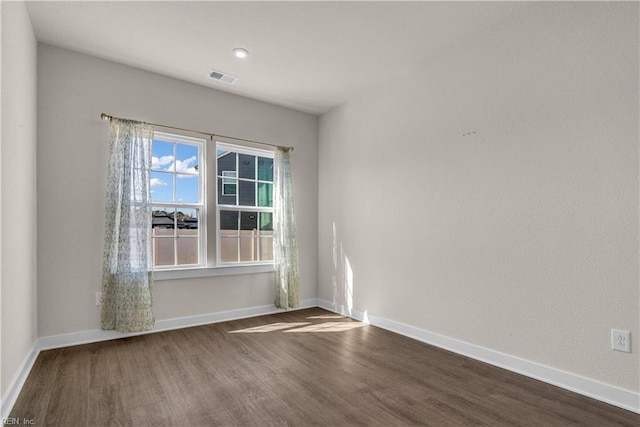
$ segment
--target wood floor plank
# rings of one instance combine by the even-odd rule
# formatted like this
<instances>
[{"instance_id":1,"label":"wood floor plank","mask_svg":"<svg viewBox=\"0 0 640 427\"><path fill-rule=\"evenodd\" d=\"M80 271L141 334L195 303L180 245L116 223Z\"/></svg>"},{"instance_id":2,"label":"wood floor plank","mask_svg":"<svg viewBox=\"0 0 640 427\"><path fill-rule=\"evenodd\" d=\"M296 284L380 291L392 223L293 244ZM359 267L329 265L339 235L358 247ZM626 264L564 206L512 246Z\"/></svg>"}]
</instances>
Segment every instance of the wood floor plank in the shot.
<instances>
[{"instance_id":1,"label":"wood floor plank","mask_svg":"<svg viewBox=\"0 0 640 427\"><path fill-rule=\"evenodd\" d=\"M50 372L56 372L59 367L62 357L60 351L42 351L38 357L22 389L21 394L30 396L30 399L18 399L13 408L13 413L17 413L21 414L19 419L32 421L38 425L42 425L44 420L44 416L50 401L55 383L55 376Z\"/></svg>"},{"instance_id":2,"label":"wood floor plank","mask_svg":"<svg viewBox=\"0 0 640 427\"><path fill-rule=\"evenodd\" d=\"M121 339L41 352L12 411L11 417L34 420L35 425L88 426L389 426L413 425L436 426L640 426L640 415L362 323L314 308Z\"/></svg>"},{"instance_id":3,"label":"wood floor plank","mask_svg":"<svg viewBox=\"0 0 640 427\"><path fill-rule=\"evenodd\" d=\"M54 387L52 388L50 400L43 418L43 424L60 425L85 425L88 418L87 408L88 404L88 394L90 379L89 372L91 347L87 346L76 346L61 349L60 362L58 368L54 373ZM40 418L38 413L36 420Z\"/></svg>"}]
</instances>

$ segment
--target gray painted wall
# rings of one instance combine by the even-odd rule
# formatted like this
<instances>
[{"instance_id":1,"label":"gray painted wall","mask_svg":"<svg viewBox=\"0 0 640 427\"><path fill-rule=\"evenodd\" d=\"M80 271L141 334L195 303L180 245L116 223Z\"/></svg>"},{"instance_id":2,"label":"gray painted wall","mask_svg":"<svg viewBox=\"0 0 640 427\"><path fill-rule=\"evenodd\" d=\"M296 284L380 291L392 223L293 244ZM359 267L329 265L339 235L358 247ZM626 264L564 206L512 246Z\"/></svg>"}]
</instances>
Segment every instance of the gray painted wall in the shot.
<instances>
[{"instance_id":1,"label":"gray painted wall","mask_svg":"<svg viewBox=\"0 0 640 427\"><path fill-rule=\"evenodd\" d=\"M638 166L638 3L533 3L526 13L452 47L413 74L371 92L321 117L320 129L319 298L480 346L638 392L639 387ZM610 328L628 329L635 338L632 355L610 350Z\"/></svg>"},{"instance_id":2,"label":"gray painted wall","mask_svg":"<svg viewBox=\"0 0 640 427\"><path fill-rule=\"evenodd\" d=\"M124 117L293 146L292 165L300 246L301 299L315 298L317 289L317 152L318 120L316 116L248 99L40 43L38 58L38 197L40 233L38 237L39 309L39 335L44 336L99 329L99 307L95 306L95 292L100 289L104 223L104 202L109 124L98 119L101 112ZM273 304L273 273L157 281L154 288L154 310L158 320Z\"/></svg>"},{"instance_id":3,"label":"gray painted wall","mask_svg":"<svg viewBox=\"0 0 640 427\"><path fill-rule=\"evenodd\" d=\"M1 327L1 363L0 372L1 393L3 397L34 345L37 335L36 228L36 77L37 45L25 5L21 2L0 2L1 20L2 90L0 168L0 249Z\"/></svg>"}]
</instances>

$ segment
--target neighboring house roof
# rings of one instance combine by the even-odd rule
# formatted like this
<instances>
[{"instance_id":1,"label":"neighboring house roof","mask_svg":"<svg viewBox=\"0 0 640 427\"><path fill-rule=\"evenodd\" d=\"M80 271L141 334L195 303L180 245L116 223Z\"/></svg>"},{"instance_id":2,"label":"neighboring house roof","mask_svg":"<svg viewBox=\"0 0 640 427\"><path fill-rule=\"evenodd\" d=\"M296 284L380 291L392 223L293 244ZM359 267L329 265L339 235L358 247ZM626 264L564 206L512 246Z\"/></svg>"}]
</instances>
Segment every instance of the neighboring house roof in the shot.
<instances>
[{"instance_id":1,"label":"neighboring house roof","mask_svg":"<svg viewBox=\"0 0 640 427\"><path fill-rule=\"evenodd\" d=\"M196 218L187 218L183 221L184 223L184 228L198 229L198 219Z\"/></svg>"},{"instance_id":2,"label":"neighboring house roof","mask_svg":"<svg viewBox=\"0 0 640 427\"><path fill-rule=\"evenodd\" d=\"M162 215L158 216L153 216L152 223L152 227L173 227L174 223L173 219L165 215Z\"/></svg>"},{"instance_id":3,"label":"neighboring house roof","mask_svg":"<svg viewBox=\"0 0 640 427\"><path fill-rule=\"evenodd\" d=\"M165 215L161 213L153 216L152 221L152 227L154 228L158 227L167 228L174 228L174 221L172 217ZM193 229L198 228L198 218L186 218L184 221L178 220L177 225L178 228L189 228Z\"/></svg>"}]
</instances>

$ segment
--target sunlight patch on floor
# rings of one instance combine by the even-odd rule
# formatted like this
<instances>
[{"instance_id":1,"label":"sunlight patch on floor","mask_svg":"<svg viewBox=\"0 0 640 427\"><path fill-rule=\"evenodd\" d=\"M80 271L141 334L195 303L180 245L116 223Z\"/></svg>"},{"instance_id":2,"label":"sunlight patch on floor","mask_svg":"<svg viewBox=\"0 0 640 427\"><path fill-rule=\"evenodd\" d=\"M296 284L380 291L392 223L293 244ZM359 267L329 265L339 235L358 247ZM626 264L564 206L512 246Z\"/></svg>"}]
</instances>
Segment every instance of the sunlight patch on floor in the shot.
<instances>
[{"instance_id":1,"label":"sunlight patch on floor","mask_svg":"<svg viewBox=\"0 0 640 427\"><path fill-rule=\"evenodd\" d=\"M232 331L229 333L263 333L277 331L285 329L294 328L310 324L310 322L280 322L271 324L238 330Z\"/></svg>"},{"instance_id":2,"label":"sunlight patch on floor","mask_svg":"<svg viewBox=\"0 0 640 427\"><path fill-rule=\"evenodd\" d=\"M257 333L280 332L341 332L359 328L367 325L365 323L354 321L337 322L336 320L322 323L300 322L281 322L231 331L228 333ZM335 318L346 319L342 316L337 316L327 315L325 316L314 316L309 318L326 318L335 319Z\"/></svg>"},{"instance_id":3,"label":"sunlight patch on floor","mask_svg":"<svg viewBox=\"0 0 640 427\"><path fill-rule=\"evenodd\" d=\"M313 324L297 328L291 329L284 331L288 333L307 332L340 332L354 329L359 328L366 325L366 324L359 322L326 322L319 324Z\"/></svg>"},{"instance_id":4,"label":"sunlight patch on floor","mask_svg":"<svg viewBox=\"0 0 640 427\"><path fill-rule=\"evenodd\" d=\"M315 316L310 316L306 318L308 319L345 319L345 317L341 315L317 315Z\"/></svg>"}]
</instances>

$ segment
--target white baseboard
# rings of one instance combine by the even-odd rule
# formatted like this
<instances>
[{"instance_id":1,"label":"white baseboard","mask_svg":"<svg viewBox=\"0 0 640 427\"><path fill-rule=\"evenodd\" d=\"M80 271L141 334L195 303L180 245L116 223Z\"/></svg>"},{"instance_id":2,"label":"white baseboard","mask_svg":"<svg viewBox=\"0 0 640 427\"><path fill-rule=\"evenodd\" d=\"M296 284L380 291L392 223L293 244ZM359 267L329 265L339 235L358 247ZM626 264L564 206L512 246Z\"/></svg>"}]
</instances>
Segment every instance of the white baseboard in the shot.
<instances>
[{"instance_id":1,"label":"white baseboard","mask_svg":"<svg viewBox=\"0 0 640 427\"><path fill-rule=\"evenodd\" d=\"M39 353L38 344L37 339L31 350L28 354L16 373L13 378L7 389L7 391L0 401L0 416L2 420L6 420L8 417L32 368Z\"/></svg>"},{"instance_id":2,"label":"white baseboard","mask_svg":"<svg viewBox=\"0 0 640 427\"><path fill-rule=\"evenodd\" d=\"M458 340L399 322L349 308L342 305L337 305L322 299L318 299L318 306L326 309L414 339L511 371L581 394L636 413L640 413L640 393L624 389L558 369Z\"/></svg>"},{"instance_id":3,"label":"white baseboard","mask_svg":"<svg viewBox=\"0 0 640 427\"><path fill-rule=\"evenodd\" d=\"M122 333L114 331L107 331L98 329L54 336L42 337L38 339L39 350L44 350L116 339L196 326L234 320L284 312L285 310L279 309L272 305L260 306L192 316L162 320L155 321L154 330L149 331L130 333ZM299 306L296 310L314 307L318 306L317 299L301 300Z\"/></svg>"},{"instance_id":4,"label":"white baseboard","mask_svg":"<svg viewBox=\"0 0 640 427\"><path fill-rule=\"evenodd\" d=\"M25 359L1 400L1 419L7 419L11 411L40 351L77 345L97 342L190 327L222 322L284 312L285 310L279 309L272 305L268 305L186 317L162 320L157 321L153 330L135 333L120 333L115 331L93 330L38 338L31 351ZM319 302L314 298L300 301L299 307L288 311L317 307Z\"/></svg>"}]
</instances>

